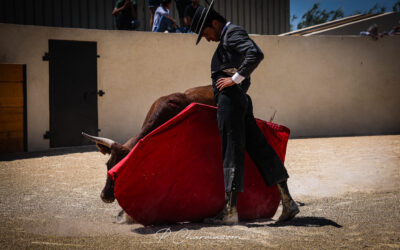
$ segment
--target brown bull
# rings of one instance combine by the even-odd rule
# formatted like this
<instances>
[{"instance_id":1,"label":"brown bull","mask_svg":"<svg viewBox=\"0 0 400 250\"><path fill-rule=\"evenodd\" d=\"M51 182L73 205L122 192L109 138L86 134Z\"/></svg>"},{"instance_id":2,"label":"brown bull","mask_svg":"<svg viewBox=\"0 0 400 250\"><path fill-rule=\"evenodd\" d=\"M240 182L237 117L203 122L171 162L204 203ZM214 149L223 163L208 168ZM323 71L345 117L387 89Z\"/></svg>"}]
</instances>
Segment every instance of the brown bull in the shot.
<instances>
[{"instance_id":1,"label":"brown bull","mask_svg":"<svg viewBox=\"0 0 400 250\"><path fill-rule=\"evenodd\" d=\"M158 127L176 115L193 102L216 106L212 91L212 86L203 86L189 89L182 93L175 93L158 98L152 105L145 119L139 134L129 139L126 143L122 145L110 139L92 136L82 133L87 138L95 142L100 151L104 154L110 154L110 158L107 162L107 171L113 167L129 153L133 149L137 142ZM106 184L101 193L101 199L105 202L110 203L115 200L114 193L114 182L107 176Z\"/></svg>"}]
</instances>

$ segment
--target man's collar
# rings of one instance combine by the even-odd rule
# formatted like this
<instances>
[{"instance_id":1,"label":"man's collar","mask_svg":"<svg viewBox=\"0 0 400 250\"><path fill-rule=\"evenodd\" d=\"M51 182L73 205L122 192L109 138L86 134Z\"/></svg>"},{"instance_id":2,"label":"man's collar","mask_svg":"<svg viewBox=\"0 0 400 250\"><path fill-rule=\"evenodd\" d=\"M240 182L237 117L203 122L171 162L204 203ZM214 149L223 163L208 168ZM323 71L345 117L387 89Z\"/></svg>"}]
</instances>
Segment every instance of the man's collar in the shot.
<instances>
[{"instance_id":1,"label":"man's collar","mask_svg":"<svg viewBox=\"0 0 400 250\"><path fill-rule=\"evenodd\" d=\"M221 32L221 34L220 38L222 38L223 35L227 28L231 23L232 22L227 22Z\"/></svg>"}]
</instances>

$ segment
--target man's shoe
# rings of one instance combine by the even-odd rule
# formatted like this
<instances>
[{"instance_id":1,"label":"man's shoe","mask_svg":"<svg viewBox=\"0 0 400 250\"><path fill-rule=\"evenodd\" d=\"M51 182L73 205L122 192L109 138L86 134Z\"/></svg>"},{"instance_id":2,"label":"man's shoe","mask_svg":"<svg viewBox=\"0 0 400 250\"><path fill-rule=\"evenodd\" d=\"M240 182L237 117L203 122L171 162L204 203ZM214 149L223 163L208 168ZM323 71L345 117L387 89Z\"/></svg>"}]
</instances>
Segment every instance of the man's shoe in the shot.
<instances>
[{"instance_id":1,"label":"man's shoe","mask_svg":"<svg viewBox=\"0 0 400 250\"><path fill-rule=\"evenodd\" d=\"M227 225L234 225L238 224L238 215L236 207L231 207L230 209L226 209L228 210L224 215L222 219L222 224Z\"/></svg>"},{"instance_id":2,"label":"man's shoe","mask_svg":"<svg viewBox=\"0 0 400 250\"><path fill-rule=\"evenodd\" d=\"M216 224L223 225L237 225L239 220L238 219L238 215L236 207L233 207L229 208L225 207L223 211L219 214L216 216L212 218L208 218L203 221L206 223Z\"/></svg>"},{"instance_id":3,"label":"man's shoe","mask_svg":"<svg viewBox=\"0 0 400 250\"><path fill-rule=\"evenodd\" d=\"M207 223L226 225L234 225L238 224L238 215L236 207L238 192L232 191L231 192L227 192L225 196L225 206L223 210L216 216L212 218L206 219L205 218L204 222Z\"/></svg>"},{"instance_id":4,"label":"man's shoe","mask_svg":"<svg viewBox=\"0 0 400 250\"><path fill-rule=\"evenodd\" d=\"M278 220L278 221L282 222L291 220L292 219L299 213L299 209L295 201L294 200L290 200L287 202L282 202L282 204L283 208L282 213Z\"/></svg>"}]
</instances>

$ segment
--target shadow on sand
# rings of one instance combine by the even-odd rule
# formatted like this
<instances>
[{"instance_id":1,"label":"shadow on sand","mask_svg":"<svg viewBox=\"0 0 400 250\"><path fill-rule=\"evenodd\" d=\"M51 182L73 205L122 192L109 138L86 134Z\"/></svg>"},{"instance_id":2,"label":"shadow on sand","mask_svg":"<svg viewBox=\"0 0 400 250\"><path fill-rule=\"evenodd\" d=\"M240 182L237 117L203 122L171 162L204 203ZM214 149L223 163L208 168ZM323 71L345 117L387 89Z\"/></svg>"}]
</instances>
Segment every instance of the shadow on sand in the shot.
<instances>
[{"instance_id":1,"label":"shadow on sand","mask_svg":"<svg viewBox=\"0 0 400 250\"><path fill-rule=\"evenodd\" d=\"M275 221L271 219L261 219L249 221L244 221L239 223L239 225L249 227L247 228L268 227L283 227L287 226L308 227L315 227L332 226L336 228L342 228L342 226L331 220L321 217L313 217L296 217L290 221L286 222L281 222ZM172 232L177 232L183 230L199 230L203 228L227 226L223 225L204 223L190 223L188 222L186 223L169 224L161 225L146 226L142 227L133 229L132 232L144 235L159 234L167 233Z\"/></svg>"},{"instance_id":2,"label":"shadow on sand","mask_svg":"<svg viewBox=\"0 0 400 250\"><path fill-rule=\"evenodd\" d=\"M82 153L87 152L98 151L98 150L95 145L84 145L86 146L67 147L57 148L53 148L45 151L31 152L25 152L5 153L1 153L0 156L0 162L3 161L8 161L26 159L37 158L63 155L75 153Z\"/></svg>"},{"instance_id":3,"label":"shadow on sand","mask_svg":"<svg viewBox=\"0 0 400 250\"><path fill-rule=\"evenodd\" d=\"M266 225L266 226L273 227L297 226L306 227L315 227L332 226L338 228L342 228L342 226L333 221L332 220L321 217L315 217L309 216L307 217L296 217L291 220L287 222L277 222ZM247 226L251 227L251 224Z\"/></svg>"}]
</instances>

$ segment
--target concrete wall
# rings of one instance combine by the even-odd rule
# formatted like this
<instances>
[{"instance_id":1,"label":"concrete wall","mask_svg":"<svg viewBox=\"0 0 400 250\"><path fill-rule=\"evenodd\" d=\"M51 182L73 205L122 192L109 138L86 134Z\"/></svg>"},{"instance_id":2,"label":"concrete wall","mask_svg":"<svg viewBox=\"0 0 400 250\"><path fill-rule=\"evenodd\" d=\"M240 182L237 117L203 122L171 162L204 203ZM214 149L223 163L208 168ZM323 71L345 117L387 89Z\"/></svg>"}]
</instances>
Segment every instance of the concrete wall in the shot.
<instances>
[{"instance_id":1,"label":"concrete wall","mask_svg":"<svg viewBox=\"0 0 400 250\"><path fill-rule=\"evenodd\" d=\"M288 126L292 131L292 137L360 135L400 133L400 62L398 56L400 52L400 37L388 37L375 41L367 37L296 37L254 36L253 38L264 52L265 59L252 75L252 85L249 92L253 99L256 117L268 120L276 109L275 122ZM181 34L160 34L144 32L109 31L0 24L0 63L27 64L28 134L28 151L47 149L50 141L43 139L43 135L49 128L49 70L47 61L42 61L42 57L48 50L48 39L55 39L89 41L96 41L98 45L98 87L107 93L98 100L100 135L123 142L138 132L148 109L154 100L159 96L197 86L210 84L210 61L217 44L203 41L195 47L195 35Z\"/></svg>"}]
</instances>

